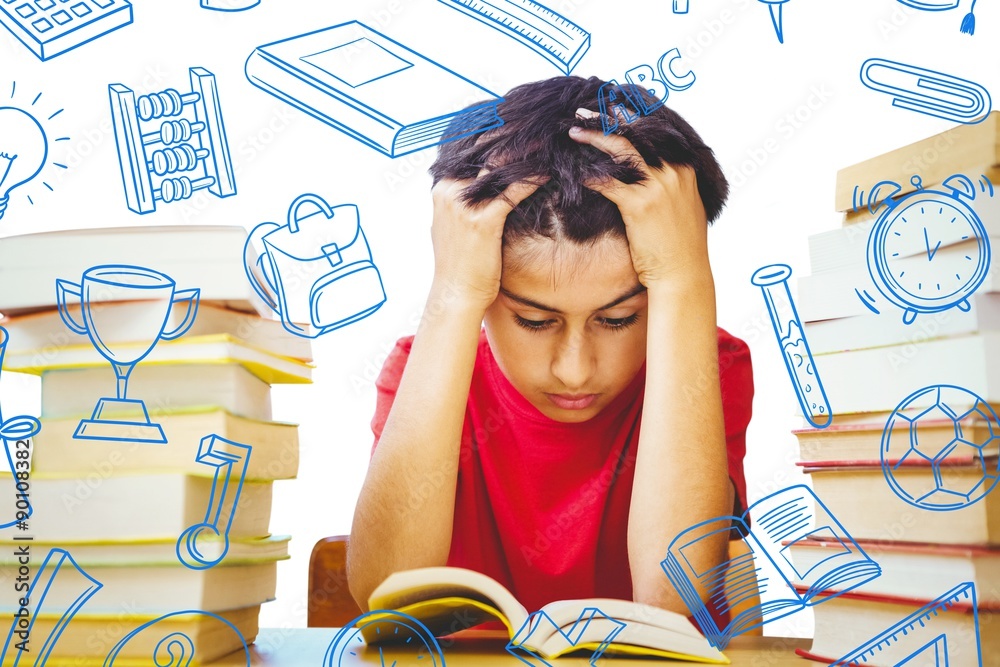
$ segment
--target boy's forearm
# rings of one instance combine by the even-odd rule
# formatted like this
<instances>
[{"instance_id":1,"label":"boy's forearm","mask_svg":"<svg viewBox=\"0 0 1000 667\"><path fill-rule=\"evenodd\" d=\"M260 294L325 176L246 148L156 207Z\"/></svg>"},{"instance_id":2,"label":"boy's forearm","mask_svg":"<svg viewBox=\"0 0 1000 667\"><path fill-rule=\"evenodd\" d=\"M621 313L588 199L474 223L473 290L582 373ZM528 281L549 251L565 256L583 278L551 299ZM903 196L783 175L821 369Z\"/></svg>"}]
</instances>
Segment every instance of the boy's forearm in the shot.
<instances>
[{"instance_id":1,"label":"boy's forearm","mask_svg":"<svg viewBox=\"0 0 1000 667\"><path fill-rule=\"evenodd\" d=\"M659 566L672 539L683 530L702 521L731 512L733 491L728 479L725 431L718 367L718 347L714 283L707 265L705 271L682 281L648 286L648 328L645 393L628 528L628 545L634 600L686 613L686 607ZM725 560L728 545L725 533L698 545L690 554L699 572Z\"/></svg>"},{"instance_id":2,"label":"boy's forearm","mask_svg":"<svg viewBox=\"0 0 1000 667\"><path fill-rule=\"evenodd\" d=\"M348 557L348 573L350 590L363 609L370 591L392 572L417 567L445 565L450 548L461 435L484 309L444 287L435 284L429 296L390 413L372 460L355 511Z\"/></svg>"}]
</instances>

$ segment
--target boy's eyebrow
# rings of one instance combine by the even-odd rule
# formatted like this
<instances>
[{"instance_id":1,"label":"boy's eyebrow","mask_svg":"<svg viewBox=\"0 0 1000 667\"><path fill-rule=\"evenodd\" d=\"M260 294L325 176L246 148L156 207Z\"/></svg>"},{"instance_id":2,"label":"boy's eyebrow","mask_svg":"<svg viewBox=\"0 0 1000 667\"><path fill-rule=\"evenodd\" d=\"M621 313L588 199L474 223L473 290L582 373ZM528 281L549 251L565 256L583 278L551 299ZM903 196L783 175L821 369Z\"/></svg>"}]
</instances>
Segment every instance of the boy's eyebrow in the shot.
<instances>
[{"instance_id":1,"label":"boy's eyebrow","mask_svg":"<svg viewBox=\"0 0 1000 667\"><path fill-rule=\"evenodd\" d=\"M499 291L507 297L514 301L526 306L545 311L559 314L563 314L561 310L515 294L501 286ZM594 310L596 311L605 310L613 307L647 290L642 284L638 284L625 293L606 304Z\"/></svg>"}]
</instances>

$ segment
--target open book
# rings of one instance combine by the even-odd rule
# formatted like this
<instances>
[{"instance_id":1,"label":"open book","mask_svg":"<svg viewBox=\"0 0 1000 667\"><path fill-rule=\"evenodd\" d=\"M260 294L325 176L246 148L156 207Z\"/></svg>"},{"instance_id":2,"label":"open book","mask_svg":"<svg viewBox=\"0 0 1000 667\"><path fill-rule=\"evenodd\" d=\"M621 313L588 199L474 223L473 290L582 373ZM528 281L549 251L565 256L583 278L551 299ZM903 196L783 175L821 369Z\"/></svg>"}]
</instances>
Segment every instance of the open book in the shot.
<instances>
[{"instance_id":1,"label":"open book","mask_svg":"<svg viewBox=\"0 0 1000 667\"><path fill-rule=\"evenodd\" d=\"M820 526L812 527L815 506L826 508L808 486L796 485L784 489L753 503L741 517L725 516L703 522L680 533L669 545L667 557L660 563L671 582L678 591L711 644L721 649L735 636L850 590L881 575L881 567L867 555L831 513L825 512L829 520ZM704 572L698 572L687 556L697 543L719 532L730 533L734 523L743 529L749 552ZM796 566L791 557L791 546L805 539L814 540L823 539L831 545L827 554L817 562L810 562L808 567ZM713 619L722 617L748 600L766 593L780 597L754 605L735 614L723 629ZM839 590L834 596L816 597L819 593L832 588ZM751 528L748 521L752 511L757 517L757 523ZM699 589L707 590L707 605L699 594Z\"/></svg>"},{"instance_id":2,"label":"open book","mask_svg":"<svg viewBox=\"0 0 1000 667\"><path fill-rule=\"evenodd\" d=\"M436 637L492 621L502 621L511 640L507 650L517 649L545 658L553 658L573 651L582 650L662 657L720 664L729 664L724 655L710 645L692 624L681 614L625 600L609 599L571 600L552 602L531 615L503 585L486 575L462 568L432 567L393 573L374 590L368 600L369 608L375 610L394 610L417 619ZM370 624L360 629L367 643L401 639L396 633L377 634L377 624Z\"/></svg>"}]
</instances>

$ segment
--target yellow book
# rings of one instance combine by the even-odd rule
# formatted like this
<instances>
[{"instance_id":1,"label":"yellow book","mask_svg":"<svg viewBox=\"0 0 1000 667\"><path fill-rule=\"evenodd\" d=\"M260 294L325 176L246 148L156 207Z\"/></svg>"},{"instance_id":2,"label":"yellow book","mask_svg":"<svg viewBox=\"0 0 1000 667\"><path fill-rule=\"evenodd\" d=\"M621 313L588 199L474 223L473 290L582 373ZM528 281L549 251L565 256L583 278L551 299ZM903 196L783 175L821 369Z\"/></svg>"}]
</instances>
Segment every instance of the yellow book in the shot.
<instances>
[{"instance_id":1,"label":"yellow book","mask_svg":"<svg viewBox=\"0 0 1000 667\"><path fill-rule=\"evenodd\" d=\"M729 660L711 645L684 615L627 600L608 599L569 600L553 602L531 615L505 587L491 577L464 568L434 567L397 572L391 575L374 590L368 600L369 608L375 610L395 610L419 620L436 637L485 623L499 621L506 627L509 636L519 647L548 659L579 650L598 651L615 630L613 640L606 647L606 652L684 660L716 664L729 664ZM377 635L378 623L368 623L360 629L367 643L405 639L388 633ZM376 615L366 621L378 620Z\"/></svg>"},{"instance_id":2,"label":"yellow book","mask_svg":"<svg viewBox=\"0 0 1000 667\"><path fill-rule=\"evenodd\" d=\"M278 356L250 345L228 334L202 336L185 336L173 341L158 341L149 354L139 362L138 367L161 364L238 363L268 384L306 384L311 382L312 365L294 358ZM39 375L48 370L109 366L108 362L87 339L82 344L6 353L3 368L18 372ZM115 349L124 351L132 347L143 352L148 346L148 342L120 344ZM107 388L108 395L114 395L114 385Z\"/></svg>"},{"instance_id":3,"label":"yellow book","mask_svg":"<svg viewBox=\"0 0 1000 667\"><path fill-rule=\"evenodd\" d=\"M42 420L42 431L34 438L31 470L33 475L77 477L94 472L104 477L114 474L148 472L206 475L215 470L196 461L201 439L207 434L213 434L252 447L244 479L260 481L294 478L298 470L299 452L298 427L292 424L256 421L235 416L221 410L205 408L162 413L153 409L149 410L150 419L161 426L167 441L166 445L149 444L130 440L73 439L80 419Z\"/></svg>"},{"instance_id":4,"label":"yellow book","mask_svg":"<svg viewBox=\"0 0 1000 667\"><path fill-rule=\"evenodd\" d=\"M116 613L104 614L88 613L86 604L63 629L47 662L51 667L103 667L109 654L121 643L121 648L114 660L115 667L149 667L154 664L153 657L159 641L180 632L189 639L194 650L191 663L180 662L188 667L199 667L251 644L258 634L259 605L215 613L222 621L206 613L192 612L172 613L168 615L135 613L129 605L123 605ZM60 612L42 612L35 617L28 646L30 652L22 656L19 665L29 664L53 632L61 616ZM9 650L1 667L12 667L20 652L16 650ZM7 628L13 620L12 613L0 613L0 625ZM161 665L169 665L170 657L161 645L159 655Z\"/></svg>"}]
</instances>

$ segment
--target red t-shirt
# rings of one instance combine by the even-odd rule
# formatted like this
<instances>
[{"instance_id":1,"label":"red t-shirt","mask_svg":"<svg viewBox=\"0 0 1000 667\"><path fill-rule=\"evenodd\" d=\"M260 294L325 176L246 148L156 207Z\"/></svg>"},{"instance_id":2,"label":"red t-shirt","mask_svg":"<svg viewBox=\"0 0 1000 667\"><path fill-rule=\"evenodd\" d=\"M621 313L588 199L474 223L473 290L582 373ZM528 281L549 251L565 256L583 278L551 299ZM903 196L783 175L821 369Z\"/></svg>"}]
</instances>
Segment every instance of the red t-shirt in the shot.
<instances>
[{"instance_id":1,"label":"red t-shirt","mask_svg":"<svg viewBox=\"0 0 1000 667\"><path fill-rule=\"evenodd\" d=\"M556 600L588 598L632 599L632 585L627 549L627 529L646 370L644 366L626 389L595 417L583 423L561 423L546 417L520 395L499 369L483 331L480 337L462 434L452 542L447 564L481 572L504 584L529 611ZM744 342L718 329L719 362L730 477L736 491L736 516L746 507L746 488L743 470L746 429L750 419L753 388L749 350ZM372 427L375 437L374 452L391 408L413 340L412 335L398 341L376 381L378 400Z\"/></svg>"}]
</instances>

